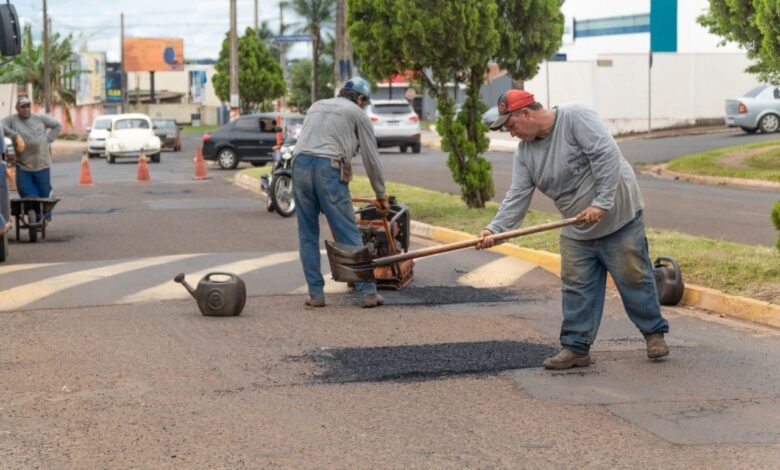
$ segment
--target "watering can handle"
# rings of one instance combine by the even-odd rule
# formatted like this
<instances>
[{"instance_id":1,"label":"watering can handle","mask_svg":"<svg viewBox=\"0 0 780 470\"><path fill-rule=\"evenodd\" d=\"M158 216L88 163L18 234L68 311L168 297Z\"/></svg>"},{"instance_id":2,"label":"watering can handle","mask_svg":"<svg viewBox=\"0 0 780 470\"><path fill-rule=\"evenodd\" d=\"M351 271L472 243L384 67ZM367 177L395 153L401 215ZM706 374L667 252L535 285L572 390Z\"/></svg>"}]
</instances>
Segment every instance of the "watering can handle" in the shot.
<instances>
[{"instance_id":1,"label":"watering can handle","mask_svg":"<svg viewBox=\"0 0 780 470\"><path fill-rule=\"evenodd\" d=\"M654 263L654 267L661 265L659 262L667 262L671 264L673 268L675 276L675 280L680 272L680 270L678 264L673 258L660 256L662 257L657 257Z\"/></svg>"},{"instance_id":2,"label":"watering can handle","mask_svg":"<svg viewBox=\"0 0 780 470\"><path fill-rule=\"evenodd\" d=\"M208 273L205 277L205 279L210 281L212 276L220 275L229 277L231 280L237 278L234 274L226 272L210 272L212 273Z\"/></svg>"}]
</instances>

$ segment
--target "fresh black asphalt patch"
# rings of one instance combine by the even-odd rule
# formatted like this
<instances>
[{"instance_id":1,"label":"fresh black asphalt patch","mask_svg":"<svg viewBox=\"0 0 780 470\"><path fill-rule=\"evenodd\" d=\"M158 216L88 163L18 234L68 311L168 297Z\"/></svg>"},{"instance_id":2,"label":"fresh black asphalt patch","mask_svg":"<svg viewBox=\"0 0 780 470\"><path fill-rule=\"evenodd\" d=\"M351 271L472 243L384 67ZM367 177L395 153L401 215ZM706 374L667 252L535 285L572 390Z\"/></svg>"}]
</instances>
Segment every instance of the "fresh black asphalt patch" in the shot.
<instances>
[{"instance_id":1,"label":"fresh black asphalt patch","mask_svg":"<svg viewBox=\"0 0 780 470\"><path fill-rule=\"evenodd\" d=\"M359 348L320 349L307 355L306 358L315 362L325 370L316 378L322 381L332 383L398 381L423 381L452 376L472 374L487 374L508 370L541 367L544 359L557 352L558 348L548 345L516 341L492 341L488 342L454 343Z\"/></svg>"}]
</instances>

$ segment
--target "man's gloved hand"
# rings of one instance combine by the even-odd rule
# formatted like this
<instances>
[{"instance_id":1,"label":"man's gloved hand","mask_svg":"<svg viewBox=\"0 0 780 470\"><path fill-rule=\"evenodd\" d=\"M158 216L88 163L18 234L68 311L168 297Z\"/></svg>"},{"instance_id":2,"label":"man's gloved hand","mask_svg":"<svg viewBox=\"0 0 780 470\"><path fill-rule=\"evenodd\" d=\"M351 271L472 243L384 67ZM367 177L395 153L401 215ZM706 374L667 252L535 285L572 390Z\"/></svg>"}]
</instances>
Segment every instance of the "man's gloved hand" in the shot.
<instances>
[{"instance_id":1,"label":"man's gloved hand","mask_svg":"<svg viewBox=\"0 0 780 470\"><path fill-rule=\"evenodd\" d=\"M387 198L381 199L377 198L374 203L375 203L376 209L379 216L383 218L387 217L389 210L389 204Z\"/></svg>"},{"instance_id":2,"label":"man's gloved hand","mask_svg":"<svg viewBox=\"0 0 780 470\"><path fill-rule=\"evenodd\" d=\"M25 147L26 149L24 140L21 136L21 135L17 134L14 138L14 145L15 151L17 154L25 151Z\"/></svg>"}]
</instances>

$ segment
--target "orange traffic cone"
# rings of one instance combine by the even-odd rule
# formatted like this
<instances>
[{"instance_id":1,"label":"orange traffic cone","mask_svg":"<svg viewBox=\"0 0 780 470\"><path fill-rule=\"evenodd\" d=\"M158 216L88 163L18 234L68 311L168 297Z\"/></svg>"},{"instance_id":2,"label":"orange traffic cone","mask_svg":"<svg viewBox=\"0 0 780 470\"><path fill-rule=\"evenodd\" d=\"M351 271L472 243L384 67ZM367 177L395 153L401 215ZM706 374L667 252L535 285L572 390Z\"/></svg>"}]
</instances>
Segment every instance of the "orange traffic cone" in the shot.
<instances>
[{"instance_id":1,"label":"orange traffic cone","mask_svg":"<svg viewBox=\"0 0 780 470\"><path fill-rule=\"evenodd\" d=\"M138 169L137 174L137 181L142 182L149 181L150 177L148 165L146 156L142 148L139 157Z\"/></svg>"},{"instance_id":2,"label":"orange traffic cone","mask_svg":"<svg viewBox=\"0 0 780 470\"><path fill-rule=\"evenodd\" d=\"M277 130L276 141L276 145L280 145L283 141L283 136L281 130L279 130L278 132ZM277 128L281 129L281 116L279 115L278 114L276 120Z\"/></svg>"},{"instance_id":3,"label":"orange traffic cone","mask_svg":"<svg viewBox=\"0 0 780 470\"><path fill-rule=\"evenodd\" d=\"M203 160L202 150L199 146L196 153L195 164L195 173L193 177L194 180L200 180L209 179L204 159Z\"/></svg>"},{"instance_id":4,"label":"orange traffic cone","mask_svg":"<svg viewBox=\"0 0 780 470\"><path fill-rule=\"evenodd\" d=\"M91 173L90 164L89 166L88 156L87 152L84 152L82 158L81 164L81 168L79 182L79 186L92 186L94 185Z\"/></svg>"}]
</instances>

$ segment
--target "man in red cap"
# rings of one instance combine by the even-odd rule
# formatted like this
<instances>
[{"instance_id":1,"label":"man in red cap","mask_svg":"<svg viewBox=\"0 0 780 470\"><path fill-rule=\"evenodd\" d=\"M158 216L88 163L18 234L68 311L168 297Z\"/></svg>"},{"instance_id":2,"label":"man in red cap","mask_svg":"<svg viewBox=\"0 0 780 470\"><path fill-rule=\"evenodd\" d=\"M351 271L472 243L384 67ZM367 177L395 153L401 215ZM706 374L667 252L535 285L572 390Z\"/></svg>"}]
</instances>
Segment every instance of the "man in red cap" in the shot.
<instances>
[{"instance_id":1,"label":"man in red cap","mask_svg":"<svg viewBox=\"0 0 780 470\"><path fill-rule=\"evenodd\" d=\"M560 237L563 322L560 337L562 348L558 354L544 361L545 369L562 369L590 365L590 347L596 338L604 307L607 272L612 276L629 317L646 339L648 358L656 359L670 354L663 335L669 331L669 324L662 316L652 266L648 252L643 215L644 203L632 168L622 155L610 133L593 110L581 104L562 105L548 110L535 100L534 95L522 90L509 90L500 97L498 103L499 117L489 126L493 130L504 129L522 140L514 152L512 183L496 216L482 232L482 238L521 226L536 188L552 199L563 217L577 217L582 223L562 228ZM490 248L495 242L485 238L476 249Z\"/></svg>"}]
</instances>

